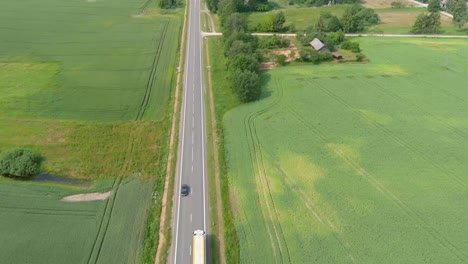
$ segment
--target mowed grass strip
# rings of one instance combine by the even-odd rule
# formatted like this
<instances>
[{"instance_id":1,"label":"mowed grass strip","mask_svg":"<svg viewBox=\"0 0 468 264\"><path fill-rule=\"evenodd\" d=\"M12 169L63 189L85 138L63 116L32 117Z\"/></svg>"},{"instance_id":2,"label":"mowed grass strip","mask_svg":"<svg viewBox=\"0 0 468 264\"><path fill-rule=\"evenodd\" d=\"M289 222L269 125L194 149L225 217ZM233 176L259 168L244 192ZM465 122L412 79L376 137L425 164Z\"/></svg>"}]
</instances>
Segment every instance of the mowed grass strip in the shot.
<instances>
[{"instance_id":1,"label":"mowed grass strip","mask_svg":"<svg viewBox=\"0 0 468 264\"><path fill-rule=\"evenodd\" d=\"M468 81L465 73L468 41L462 40L401 39L364 38L358 40L371 62L364 64L335 64L278 68L263 74L265 100L233 109L224 117L226 152L230 187L236 208L234 218L240 246L241 263L273 263L277 261L288 263L390 263L401 262L422 263L464 263L468 258L468 245L465 238L468 229L463 223L468 216L466 211L468 182L465 150L468 145L467 92L464 86Z\"/></svg>"}]
</instances>

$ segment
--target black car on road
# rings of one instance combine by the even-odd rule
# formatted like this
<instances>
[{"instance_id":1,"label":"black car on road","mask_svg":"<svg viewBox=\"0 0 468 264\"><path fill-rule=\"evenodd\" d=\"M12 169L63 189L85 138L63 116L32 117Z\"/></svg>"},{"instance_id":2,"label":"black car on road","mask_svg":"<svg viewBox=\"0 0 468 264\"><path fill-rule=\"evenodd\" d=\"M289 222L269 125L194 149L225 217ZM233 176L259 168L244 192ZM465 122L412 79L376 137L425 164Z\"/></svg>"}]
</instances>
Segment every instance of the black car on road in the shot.
<instances>
[{"instance_id":1,"label":"black car on road","mask_svg":"<svg viewBox=\"0 0 468 264\"><path fill-rule=\"evenodd\" d=\"M190 187L186 184L182 184L181 189L181 196L186 196L188 195L190 191Z\"/></svg>"}]
</instances>

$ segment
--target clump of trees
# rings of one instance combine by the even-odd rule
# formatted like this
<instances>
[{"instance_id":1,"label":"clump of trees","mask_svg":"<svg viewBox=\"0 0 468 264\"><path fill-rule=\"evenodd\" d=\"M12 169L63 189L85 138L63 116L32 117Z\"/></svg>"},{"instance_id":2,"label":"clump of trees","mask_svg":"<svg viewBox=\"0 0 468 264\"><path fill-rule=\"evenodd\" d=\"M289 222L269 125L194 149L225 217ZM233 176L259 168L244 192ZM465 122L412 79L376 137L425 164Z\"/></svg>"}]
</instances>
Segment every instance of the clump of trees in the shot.
<instances>
[{"instance_id":1,"label":"clump of trees","mask_svg":"<svg viewBox=\"0 0 468 264\"><path fill-rule=\"evenodd\" d=\"M238 13L234 12L227 18L224 26L223 27L224 49L224 54L227 60L227 65L229 73L228 77L231 82L232 87L236 93L241 102L251 102L259 99L261 94L261 90L259 72L259 63L262 55L257 50L259 44L258 38L246 32L247 23L244 17Z\"/></svg>"},{"instance_id":2,"label":"clump of trees","mask_svg":"<svg viewBox=\"0 0 468 264\"><path fill-rule=\"evenodd\" d=\"M466 26L468 22L468 15L467 6L465 0L448 0L446 4L446 7L447 11L453 15L453 19L452 21L458 28L462 28Z\"/></svg>"},{"instance_id":3,"label":"clump of trees","mask_svg":"<svg viewBox=\"0 0 468 264\"><path fill-rule=\"evenodd\" d=\"M347 50L349 50L355 53L360 53L361 51L360 47L358 42L355 42L348 40L341 44L341 48Z\"/></svg>"},{"instance_id":4,"label":"clump of trees","mask_svg":"<svg viewBox=\"0 0 468 264\"><path fill-rule=\"evenodd\" d=\"M345 9L345 11L341 19L341 23L344 31L348 33L352 33L364 31L367 27L378 24L380 20L377 14L374 10L370 8L366 8L360 5L354 5Z\"/></svg>"},{"instance_id":5,"label":"clump of trees","mask_svg":"<svg viewBox=\"0 0 468 264\"><path fill-rule=\"evenodd\" d=\"M5 151L0 157L0 174L4 176L17 177L29 177L37 175L39 172L42 159L40 155L38 155L28 150L20 149Z\"/></svg>"},{"instance_id":6,"label":"clump of trees","mask_svg":"<svg viewBox=\"0 0 468 264\"><path fill-rule=\"evenodd\" d=\"M311 63L317 64L323 61L329 61L333 60L333 58L332 53L328 51L322 52L317 52L315 49L308 47L301 49L299 53L300 57L301 60L305 62L313 62Z\"/></svg>"},{"instance_id":7,"label":"clump of trees","mask_svg":"<svg viewBox=\"0 0 468 264\"><path fill-rule=\"evenodd\" d=\"M436 33L440 31L441 22L440 19L440 14L437 12L432 12L428 13L423 13L417 16L417 17L412 29L412 32L416 34L425 34Z\"/></svg>"},{"instance_id":8,"label":"clump of trees","mask_svg":"<svg viewBox=\"0 0 468 264\"><path fill-rule=\"evenodd\" d=\"M429 12L437 12L441 10L441 1L439 0L430 0L427 8Z\"/></svg>"},{"instance_id":9,"label":"clump of trees","mask_svg":"<svg viewBox=\"0 0 468 264\"><path fill-rule=\"evenodd\" d=\"M286 18L283 12L281 11L275 14L271 14L266 20L260 22L256 25L250 28L250 30L254 31L263 32L283 32L287 29L285 26Z\"/></svg>"},{"instance_id":10,"label":"clump of trees","mask_svg":"<svg viewBox=\"0 0 468 264\"><path fill-rule=\"evenodd\" d=\"M258 39L258 48L261 49L268 49L285 48L289 47L291 41L287 38L282 37L275 35L272 36L266 36Z\"/></svg>"},{"instance_id":11,"label":"clump of trees","mask_svg":"<svg viewBox=\"0 0 468 264\"><path fill-rule=\"evenodd\" d=\"M159 7L165 9L175 8L176 7L180 5L180 4L181 3L176 0L160 0L159 3Z\"/></svg>"}]
</instances>

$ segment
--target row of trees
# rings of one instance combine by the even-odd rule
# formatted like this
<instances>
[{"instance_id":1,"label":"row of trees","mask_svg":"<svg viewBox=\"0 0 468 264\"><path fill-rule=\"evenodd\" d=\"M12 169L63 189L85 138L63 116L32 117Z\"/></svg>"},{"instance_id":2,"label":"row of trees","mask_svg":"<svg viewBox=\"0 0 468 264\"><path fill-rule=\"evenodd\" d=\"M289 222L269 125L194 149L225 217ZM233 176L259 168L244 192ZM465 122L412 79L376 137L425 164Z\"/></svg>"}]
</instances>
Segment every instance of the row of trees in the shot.
<instances>
[{"instance_id":1,"label":"row of trees","mask_svg":"<svg viewBox=\"0 0 468 264\"><path fill-rule=\"evenodd\" d=\"M268 0L245 0L247 1L241 0L207 0L207 5L209 10L213 13L218 13L221 18L223 12L227 19L230 13L237 12L260 11L267 11L272 9L272 6L268 2Z\"/></svg>"},{"instance_id":2,"label":"row of trees","mask_svg":"<svg viewBox=\"0 0 468 264\"><path fill-rule=\"evenodd\" d=\"M246 32L247 27L247 23L243 15L233 11L226 19L223 26L224 50L224 54L227 60L227 64L229 75L228 77L231 82L232 87L236 93L241 102L249 102L257 100L260 98L261 92L259 72L259 67L261 55L257 50L259 44L257 38Z\"/></svg>"}]
</instances>

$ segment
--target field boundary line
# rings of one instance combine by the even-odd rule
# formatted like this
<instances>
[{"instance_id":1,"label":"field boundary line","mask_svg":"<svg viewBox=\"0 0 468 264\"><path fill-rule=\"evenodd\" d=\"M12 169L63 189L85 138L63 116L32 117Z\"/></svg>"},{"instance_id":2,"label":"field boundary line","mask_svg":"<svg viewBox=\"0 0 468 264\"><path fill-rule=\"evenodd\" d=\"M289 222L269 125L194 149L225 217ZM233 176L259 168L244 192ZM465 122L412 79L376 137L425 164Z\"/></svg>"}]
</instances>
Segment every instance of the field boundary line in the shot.
<instances>
[{"instance_id":1,"label":"field boundary line","mask_svg":"<svg viewBox=\"0 0 468 264\"><path fill-rule=\"evenodd\" d=\"M161 263L164 252L162 252L167 241L165 234L166 224L168 222L167 211L168 196L170 185L170 179L173 173L173 162L175 161L174 156L176 155L176 151L178 147L178 137L176 136L178 132L177 126L178 127L180 104L181 81L181 76L184 71L182 66L184 63L186 49L185 45L186 37L187 15L189 3L190 2L186 1L181 39L181 44L179 51L179 59L178 70L176 80L175 94L170 137L168 158L166 168L166 173L162 203L159 228L158 243L154 260L155 264Z\"/></svg>"},{"instance_id":2,"label":"field boundary line","mask_svg":"<svg viewBox=\"0 0 468 264\"><path fill-rule=\"evenodd\" d=\"M162 36L158 45L157 51L153 60L150 73L148 79L146 86L145 92L142 103L141 103L139 111L137 115L136 120L141 120L143 117L147 109L150 100L153 87L155 79L156 72L159 62L161 51L165 41L167 30L170 21L166 21L164 25L164 30L163 28Z\"/></svg>"},{"instance_id":3,"label":"field boundary line","mask_svg":"<svg viewBox=\"0 0 468 264\"><path fill-rule=\"evenodd\" d=\"M260 116L271 111L274 107L278 106L283 96L283 91L280 89L276 89L278 94L271 103L261 110L252 113L246 117L249 132L252 143L251 145L254 157L253 156L254 167L257 167L258 179L261 183L260 186L266 185L260 189L263 194L263 198L276 239L276 245L281 258L281 262L284 262L285 257L289 263L291 262L288 245L284 235L278 213L271 193L270 184L266 176L267 172L263 158L263 155L255 124L255 120ZM270 233L270 239L273 245L272 236ZM267 230L269 230L268 224L267 226ZM284 245L285 249L282 249ZM275 248L273 252L275 252Z\"/></svg>"},{"instance_id":4,"label":"field boundary line","mask_svg":"<svg viewBox=\"0 0 468 264\"><path fill-rule=\"evenodd\" d=\"M108 219L106 222L102 238L100 242L99 247L97 253L96 259L94 263L98 263L101 251L106 237L108 228L110 223L112 219L113 207L114 209L115 202L117 198L118 191L121 184L122 178L119 178L118 181L110 206L109 214Z\"/></svg>"},{"instance_id":5,"label":"field boundary line","mask_svg":"<svg viewBox=\"0 0 468 264\"><path fill-rule=\"evenodd\" d=\"M93 254L95 251L96 244L97 244L100 237L101 232L103 224L105 220L109 210L109 207L110 199L106 199L105 207L103 211L100 223L98 229L96 233L96 236L93 242L93 244L90 252L89 253L88 258L86 263L90 264L91 263L96 263L98 258L96 255L96 259L94 262L90 262L92 261ZM119 185L118 180L120 179L115 179L112 185L112 189L116 188L117 185ZM111 198L112 200L115 195L117 195L115 191ZM110 218L106 220L110 221Z\"/></svg>"}]
</instances>

